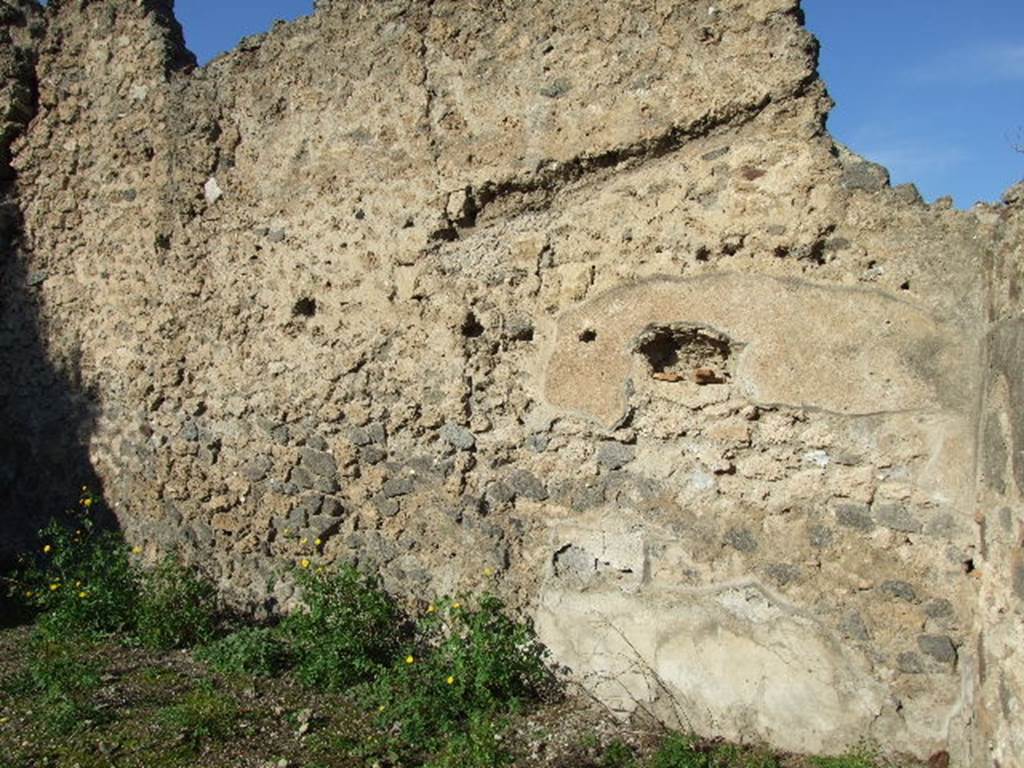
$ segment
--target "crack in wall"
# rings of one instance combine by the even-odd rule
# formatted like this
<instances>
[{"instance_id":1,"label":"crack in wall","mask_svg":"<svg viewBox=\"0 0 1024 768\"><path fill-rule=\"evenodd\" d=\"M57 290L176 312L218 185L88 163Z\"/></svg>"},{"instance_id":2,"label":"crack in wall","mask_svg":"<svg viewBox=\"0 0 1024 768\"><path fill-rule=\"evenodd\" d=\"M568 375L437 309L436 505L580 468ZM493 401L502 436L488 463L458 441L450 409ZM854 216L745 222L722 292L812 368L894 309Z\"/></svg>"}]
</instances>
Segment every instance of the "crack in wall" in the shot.
<instances>
[{"instance_id":1,"label":"crack in wall","mask_svg":"<svg viewBox=\"0 0 1024 768\"><path fill-rule=\"evenodd\" d=\"M710 137L720 132L739 129L755 119L772 101L771 95L766 95L753 104L732 109L721 115L709 113L686 125L674 125L656 136L592 154L581 154L563 162L552 161L533 173L496 182L488 181L478 187L467 186L465 193L469 201L465 227L472 228L484 219L511 218L526 212L546 210L564 189L578 182L602 178L606 171L617 173L634 169L678 151L694 140ZM487 217L488 209L500 206L500 212ZM431 239L455 239L431 236Z\"/></svg>"},{"instance_id":2,"label":"crack in wall","mask_svg":"<svg viewBox=\"0 0 1024 768\"><path fill-rule=\"evenodd\" d=\"M431 52L429 42L430 27L433 16L435 0L428 0L425 6L425 18L420 29L420 45L417 53L421 71L421 80L424 90L424 105L423 118L427 133L428 143L436 176L440 174L440 152L436 135L434 130L433 115L434 101L436 94L432 81L429 63Z\"/></svg>"}]
</instances>

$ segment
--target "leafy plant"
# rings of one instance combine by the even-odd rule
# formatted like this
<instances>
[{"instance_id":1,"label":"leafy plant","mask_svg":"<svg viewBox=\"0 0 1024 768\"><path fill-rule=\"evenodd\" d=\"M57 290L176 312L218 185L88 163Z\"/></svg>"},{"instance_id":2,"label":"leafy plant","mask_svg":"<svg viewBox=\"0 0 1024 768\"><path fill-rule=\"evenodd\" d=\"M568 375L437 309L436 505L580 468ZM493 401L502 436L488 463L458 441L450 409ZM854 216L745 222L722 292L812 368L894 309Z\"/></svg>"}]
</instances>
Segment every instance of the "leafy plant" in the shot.
<instances>
[{"instance_id":1,"label":"leafy plant","mask_svg":"<svg viewBox=\"0 0 1024 768\"><path fill-rule=\"evenodd\" d=\"M393 601L375 580L361 574L351 566L343 566L335 571L301 571L299 577L304 608L288 617L282 624L283 635L289 643L295 660L297 677L305 684L330 690L343 690L372 679L386 669L394 658L399 647L401 616Z\"/></svg>"},{"instance_id":2,"label":"leafy plant","mask_svg":"<svg viewBox=\"0 0 1024 768\"><path fill-rule=\"evenodd\" d=\"M504 728L500 722L487 716L478 714L471 718L465 730L448 738L439 752L425 764L425 768L499 768L512 764L513 758L503 739Z\"/></svg>"},{"instance_id":3,"label":"leafy plant","mask_svg":"<svg viewBox=\"0 0 1024 768\"><path fill-rule=\"evenodd\" d=\"M711 768L706 754L698 749L695 739L681 734L670 734L661 745L651 760L651 768Z\"/></svg>"},{"instance_id":4,"label":"leafy plant","mask_svg":"<svg viewBox=\"0 0 1024 768\"><path fill-rule=\"evenodd\" d=\"M21 673L5 680L3 686L9 693L31 694L36 697L35 713L38 720L47 730L59 735L66 735L100 718L92 702L93 694L100 684L99 665L85 656L83 647L55 641L40 634L33 639L29 663Z\"/></svg>"},{"instance_id":5,"label":"leafy plant","mask_svg":"<svg viewBox=\"0 0 1024 768\"><path fill-rule=\"evenodd\" d=\"M447 612L449 619L447 624L428 615L425 625L428 644L437 646L430 655L432 665L454 681L448 686L464 713L498 711L512 709L524 702L538 700L553 681L546 665L546 652L537 640L530 624L514 621L504 611L504 604L494 596L484 595L479 600L475 610L467 610L458 602L451 603ZM443 615L434 611L433 616Z\"/></svg>"},{"instance_id":6,"label":"leafy plant","mask_svg":"<svg viewBox=\"0 0 1024 768\"><path fill-rule=\"evenodd\" d=\"M876 751L866 744L844 755L829 757L820 757L812 758L812 764L818 768L874 768L878 765Z\"/></svg>"},{"instance_id":7,"label":"leafy plant","mask_svg":"<svg viewBox=\"0 0 1024 768\"><path fill-rule=\"evenodd\" d=\"M155 570L144 573L136 613L136 635L144 646L159 649L179 648L207 642L213 637L216 623L216 604L214 586L193 571L183 567L174 557L167 557Z\"/></svg>"},{"instance_id":8,"label":"leafy plant","mask_svg":"<svg viewBox=\"0 0 1024 768\"><path fill-rule=\"evenodd\" d=\"M127 548L117 532L102 530L96 523L96 513L101 504L99 497L84 488L79 505L66 522L53 521L39 533L40 547L33 557L22 557L20 570L11 582L11 590L33 608L45 613L40 622L41 630L52 638L86 634L107 634L126 631L134 624L133 610L137 600L139 588L137 575L130 562Z\"/></svg>"},{"instance_id":9,"label":"leafy plant","mask_svg":"<svg viewBox=\"0 0 1024 768\"><path fill-rule=\"evenodd\" d=\"M128 548L119 532L102 529L96 521L103 500L84 488L77 509L64 521L53 521L39 533L38 552L21 558L21 566L13 578L8 580L8 590L41 614L38 628L51 639L120 634L124 639L133 638L150 647L166 649L208 641L213 635L215 619L215 593L213 586L169 557L151 572L143 571L130 560Z\"/></svg>"},{"instance_id":10,"label":"leafy plant","mask_svg":"<svg viewBox=\"0 0 1024 768\"><path fill-rule=\"evenodd\" d=\"M196 655L199 659L208 663L217 671L227 674L271 677L277 675L287 668L289 660L288 651L277 630L269 627L248 627L239 629L233 633L199 649Z\"/></svg>"},{"instance_id":11,"label":"leafy plant","mask_svg":"<svg viewBox=\"0 0 1024 768\"><path fill-rule=\"evenodd\" d=\"M408 755L434 752L470 727L482 727L481 722L518 709L523 703L539 700L550 683L550 674L544 665L544 653L528 624L517 622L504 615L502 602L491 596L483 596L476 609L467 609L458 601L445 601L438 607L434 607L420 623L417 640L373 688L373 700L377 703L382 728L395 736L396 750Z\"/></svg>"},{"instance_id":12,"label":"leafy plant","mask_svg":"<svg viewBox=\"0 0 1024 768\"><path fill-rule=\"evenodd\" d=\"M776 757L759 749L728 744L703 745L693 736L681 734L672 734L667 737L651 760L650 768L778 768L779 764Z\"/></svg>"},{"instance_id":13,"label":"leafy plant","mask_svg":"<svg viewBox=\"0 0 1024 768\"><path fill-rule=\"evenodd\" d=\"M608 744L601 757L600 764L601 768L631 768L636 765L636 759L632 749L625 743L619 739L615 739Z\"/></svg>"},{"instance_id":14,"label":"leafy plant","mask_svg":"<svg viewBox=\"0 0 1024 768\"><path fill-rule=\"evenodd\" d=\"M182 737L196 749L201 741L209 739L224 739L232 734L236 722L240 716L239 708L231 698L217 691L212 682L206 680L187 694L181 702L165 708L159 713L158 720L165 727L175 732L177 736Z\"/></svg>"}]
</instances>

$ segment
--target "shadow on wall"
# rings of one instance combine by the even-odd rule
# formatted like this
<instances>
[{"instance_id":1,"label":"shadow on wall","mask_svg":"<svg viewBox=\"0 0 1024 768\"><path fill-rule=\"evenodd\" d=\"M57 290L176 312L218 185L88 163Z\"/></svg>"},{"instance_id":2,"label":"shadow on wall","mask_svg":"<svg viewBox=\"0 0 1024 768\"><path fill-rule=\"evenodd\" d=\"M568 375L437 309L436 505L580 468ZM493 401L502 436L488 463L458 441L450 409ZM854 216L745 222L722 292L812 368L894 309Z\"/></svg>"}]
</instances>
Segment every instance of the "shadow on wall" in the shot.
<instances>
[{"instance_id":1,"label":"shadow on wall","mask_svg":"<svg viewBox=\"0 0 1024 768\"><path fill-rule=\"evenodd\" d=\"M17 206L6 196L0 204L0 320L0 569L10 565L14 557L33 545L36 532L52 518L73 507L82 485L101 493L100 481L90 465L88 443L95 419L95 397L81 384L77 359L69 362L65 370L57 369L47 352L45 322L41 316L39 290L46 274L28 269L26 254L19 246L21 222ZM101 522L114 525L112 519Z\"/></svg>"},{"instance_id":2,"label":"shadow on wall","mask_svg":"<svg viewBox=\"0 0 1024 768\"><path fill-rule=\"evenodd\" d=\"M14 557L33 544L36 532L53 517L74 506L81 485L102 491L88 458L88 442L94 422L93 397L82 387L76 359L66 363L63 370L57 369L48 353L40 293L47 274L33 269L22 237L23 223L15 197L15 175L11 163L11 145L34 115L37 98L34 49L44 32L39 7L27 0L0 2L0 570L11 564Z\"/></svg>"}]
</instances>

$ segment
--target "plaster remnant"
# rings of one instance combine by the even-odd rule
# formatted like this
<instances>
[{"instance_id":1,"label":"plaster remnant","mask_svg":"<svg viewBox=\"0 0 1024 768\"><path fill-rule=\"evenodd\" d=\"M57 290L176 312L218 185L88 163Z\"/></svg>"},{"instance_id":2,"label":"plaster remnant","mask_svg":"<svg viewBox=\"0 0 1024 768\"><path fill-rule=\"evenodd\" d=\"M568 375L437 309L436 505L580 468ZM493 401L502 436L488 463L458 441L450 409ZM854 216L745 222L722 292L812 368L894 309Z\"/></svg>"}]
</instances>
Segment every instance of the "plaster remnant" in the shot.
<instances>
[{"instance_id":1,"label":"plaster remnant","mask_svg":"<svg viewBox=\"0 0 1024 768\"><path fill-rule=\"evenodd\" d=\"M626 381L632 373L628 339L635 338L653 374L675 366L684 347L685 366L703 358L711 371L728 363L733 369L722 382L732 381L749 400L757 404L783 404L853 415L932 409L963 402L964 382L955 375L956 361L967 355L967 342L944 330L941 322L922 309L877 292L731 273L710 273L694 279L651 278L635 286L619 287L563 315L559 321L559 335L547 367L545 393L551 405L590 415L606 425L619 420L626 407ZM562 340L581 332L573 329L602 329L585 348ZM706 331L651 330L684 328L688 324L711 328L737 341L726 344L721 336L708 336ZM853 348L843 341L850 332L874 338L874 344ZM740 345L733 362L732 346Z\"/></svg>"},{"instance_id":2,"label":"plaster remnant","mask_svg":"<svg viewBox=\"0 0 1024 768\"><path fill-rule=\"evenodd\" d=\"M284 612L297 606L295 586L272 575L301 555L297 535L323 539L322 563L353 562L377 572L401 600L494 589L518 612L532 614L553 652L597 698L624 712L638 706L707 737L742 736L789 749L835 752L866 738L970 768L1018 765L1024 752L1024 561L1021 494L1024 484L1023 186L969 212L924 203L911 184L891 188L887 172L838 144L825 129L830 104L797 0L730 0L708 4L586 0L492 3L322 0L313 15L247 39L206 67L197 68L168 0L1 1L0 93L0 416L0 560L28 547L35 533L85 485L102 490L127 538L155 559L172 550L202 565L233 609Z\"/></svg>"},{"instance_id":3,"label":"plaster remnant","mask_svg":"<svg viewBox=\"0 0 1024 768\"><path fill-rule=\"evenodd\" d=\"M222 198L223 192L218 183L217 179L214 177L210 177L203 186L204 197L207 203L212 205Z\"/></svg>"}]
</instances>

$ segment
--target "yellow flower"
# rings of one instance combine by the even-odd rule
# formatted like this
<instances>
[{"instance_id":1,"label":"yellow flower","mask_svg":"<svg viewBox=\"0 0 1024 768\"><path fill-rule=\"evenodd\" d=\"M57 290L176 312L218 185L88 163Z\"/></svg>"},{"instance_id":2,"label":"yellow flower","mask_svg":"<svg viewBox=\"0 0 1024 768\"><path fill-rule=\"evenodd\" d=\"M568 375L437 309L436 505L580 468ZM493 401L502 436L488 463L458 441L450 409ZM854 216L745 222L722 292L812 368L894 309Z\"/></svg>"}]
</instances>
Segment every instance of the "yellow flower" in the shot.
<instances>
[{"instance_id":1,"label":"yellow flower","mask_svg":"<svg viewBox=\"0 0 1024 768\"><path fill-rule=\"evenodd\" d=\"M25 596L26 598L30 598L32 597L34 593L30 590L25 592Z\"/></svg>"},{"instance_id":2,"label":"yellow flower","mask_svg":"<svg viewBox=\"0 0 1024 768\"><path fill-rule=\"evenodd\" d=\"M455 680L454 676L448 676L447 680L446 681L448 685L453 685L455 681Z\"/></svg>"},{"instance_id":3,"label":"yellow flower","mask_svg":"<svg viewBox=\"0 0 1024 768\"><path fill-rule=\"evenodd\" d=\"M61 584L57 583L51 583L50 585L50 589L51 591L55 591L59 589Z\"/></svg>"},{"instance_id":4,"label":"yellow flower","mask_svg":"<svg viewBox=\"0 0 1024 768\"><path fill-rule=\"evenodd\" d=\"M427 614L433 613L437 610L434 604L430 604L427 609Z\"/></svg>"},{"instance_id":5,"label":"yellow flower","mask_svg":"<svg viewBox=\"0 0 1024 768\"><path fill-rule=\"evenodd\" d=\"M461 608L461 603L457 602L456 602L452 604L452 609L457 610Z\"/></svg>"},{"instance_id":6,"label":"yellow flower","mask_svg":"<svg viewBox=\"0 0 1024 768\"><path fill-rule=\"evenodd\" d=\"M44 554L49 554L52 550L52 546L48 544L44 546L42 550Z\"/></svg>"},{"instance_id":7,"label":"yellow flower","mask_svg":"<svg viewBox=\"0 0 1024 768\"><path fill-rule=\"evenodd\" d=\"M81 587L82 584L81 581L76 581L75 583L75 587Z\"/></svg>"},{"instance_id":8,"label":"yellow flower","mask_svg":"<svg viewBox=\"0 0 1024 768\"><path fill-rule=\"evenodd\" d=\"M79 598L85 598L88 596L88 592L84 591L80 591L78 594Z\"/></svg>"},{"instance_id":9,"label":"yellow flower","mask_svg":"<svg viewBox=\"0 0 1024 768\"><path fill-rule=\"evenodd\" d=\"M136 555L137 555L141 554L143 550L141 546L134 546L132 549L132 553Z\"/></svg>"},{"instance_id":10,"label":"yellow flower","mask_svg":"<svg viewBox=\"0 0 1024 768\"><path fill-rule=\"evenodd\" d=\"M385 710L385 706L383 704L379 706L378 709L379 712L383 712Z\"/></svg>"},{"instance_id":11,"label":"yellow flower","mask_svg":"<svg viewBox=\"0 0 1024 768\"><path fill-rule=\"evenodd\" d=\"M484 576L489 577L493 576L495 572L493 568L490 567L486 567L483 572Z\"/></svg>"},{"instance_id":12,"label":"yellow flower","mask_svg":"<svg viewBox=\"0 0 1024 768\"><path fill-rule=\"evenodd\" d=\"M322 545L322 540L319 538L317 538L314 543L318 547Z\"/></svg>"},{"instance_id":13,"label":"yellow flower","mask_svg":"<svg viewBox=\"0 0 1024 768\"><path fill-rule=\"evenodd\" d=\"M300 540L300 545L305 545L308 543L308 539L304 537L301 539Z\"/></svg>"},{"instance_id":14,"label":"yellow flower","mask_svg":"<svg viewBox=\"0 0 1024 768\"><path fill-rule=\"evenodd\" d=\"M406 665L411 665L413 664L415 660L413 656L412 655L408 655L405 660Z\"/></svg>"},{"instance_id":15,"label":"yellow flower","mask_svg":"<svg viewBox=\"0 0 1024 768\"><path fill-rule=\"evenodd\" d=\"M93 503L93 499L90 497L85 499L82 502L85 507L91 507Z\"/></svg>"},{"instance_id":16,"label":"yellow flower","mask_svg":"<svg viewBox=\"0 0 1024 768\"><path fill-rule=\"evenodd\" d=\"M300 561L300 565L303 569L307 569L310 567L311 563L309 559L304 558Z\"/></svg>"}]
</instances>

